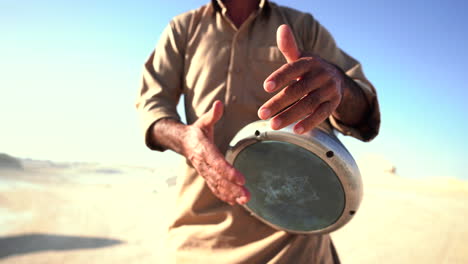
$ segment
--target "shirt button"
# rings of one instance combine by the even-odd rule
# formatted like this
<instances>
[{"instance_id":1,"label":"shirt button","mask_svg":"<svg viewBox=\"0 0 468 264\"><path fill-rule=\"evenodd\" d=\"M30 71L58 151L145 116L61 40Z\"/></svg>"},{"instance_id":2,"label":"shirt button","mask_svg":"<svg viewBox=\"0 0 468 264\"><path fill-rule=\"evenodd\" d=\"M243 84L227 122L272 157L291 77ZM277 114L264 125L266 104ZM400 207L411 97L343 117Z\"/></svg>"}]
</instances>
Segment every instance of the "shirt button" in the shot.
<instances>
[{"instance_id":1,"label":"shirt button","mask_svg":"<svg viewBox=\"0 0 468 264\"><path fill-rule=\"evenodd\" d=\"M232 96L232 101L235 102L237 101L237 96Z\"/></svg>"}]
</instances>

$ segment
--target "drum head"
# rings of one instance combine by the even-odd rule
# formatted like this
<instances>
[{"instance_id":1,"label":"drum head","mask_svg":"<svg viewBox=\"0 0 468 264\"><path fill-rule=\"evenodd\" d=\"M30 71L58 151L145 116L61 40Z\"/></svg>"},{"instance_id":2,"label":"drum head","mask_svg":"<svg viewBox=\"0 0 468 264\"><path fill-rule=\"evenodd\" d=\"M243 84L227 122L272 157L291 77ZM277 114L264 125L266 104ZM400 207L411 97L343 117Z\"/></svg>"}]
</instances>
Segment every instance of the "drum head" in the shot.
<instances>
[{"instance_id":1,"label":"drum head","mask_svg":"<svg viewBox=\"0 0 468 264\"><path fill-rule=\"evenodd\" d=\"M246 178L246 187L251 193L251 198L247 205L254 213L271 224L289 230L304 232L326 228L336 222L344 210L345 199L343 189L339 180L331 168L322 160L310 151L291 143L276 141L261 141L250 145L242 150L234 161L234 165Z\"/></svg>"},{"instance_id":2,"label":"drum head","mask_svg":"<svg viewBox=\"0 0 468 264\"><path fill-rule=\"evenodd\" d=\"M292 233L307 234L319 234L331 232L346 224L353 217L359 206L362 196L362 187L360 174L354 159L334 135L320 129L315 129L306 134L300 135L292 133L292 126L278 131L271 130L267 121L258 121L244 127L234 138L231 142L231 146L226 155L226 159L246 177L246 188L251 192L251 199L244 207L255 217L274 228Z\"/></svg>"}]
</instances>

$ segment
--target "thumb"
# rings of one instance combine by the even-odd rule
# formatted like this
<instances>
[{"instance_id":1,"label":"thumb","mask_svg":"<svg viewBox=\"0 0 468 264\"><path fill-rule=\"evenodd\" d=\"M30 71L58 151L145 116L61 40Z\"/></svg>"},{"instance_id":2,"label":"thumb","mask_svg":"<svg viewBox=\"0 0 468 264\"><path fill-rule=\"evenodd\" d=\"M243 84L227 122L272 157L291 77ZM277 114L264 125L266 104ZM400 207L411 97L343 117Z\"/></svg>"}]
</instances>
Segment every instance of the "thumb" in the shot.
<instances>
[{"instance_id":1,"label":"thumb","mask_svg":"<svg viewBox=\"0 0 468 264\"><path fill-rule=\"evenodd\" d=\"M296 60L300 58L301 54L299 50L295 41L294 36L289 26L284 24L280 26L279 26L277 30L277 45L280 50L288 62L296 61Z\"/></svg>"},{"instance_id":2,"label":"thumb","mask_svg":"<svg viewBox=\"0 0 468 264\"><path fill-rule=\"evenodd\" d=\"M197 126L198 126L203 129L207 130L211 130L214 126L221 118L223 114L224 107L222 102L218 100L216 100L213 104L210 110L201 116L196 122Z\"/></svg>"}]
</instances>

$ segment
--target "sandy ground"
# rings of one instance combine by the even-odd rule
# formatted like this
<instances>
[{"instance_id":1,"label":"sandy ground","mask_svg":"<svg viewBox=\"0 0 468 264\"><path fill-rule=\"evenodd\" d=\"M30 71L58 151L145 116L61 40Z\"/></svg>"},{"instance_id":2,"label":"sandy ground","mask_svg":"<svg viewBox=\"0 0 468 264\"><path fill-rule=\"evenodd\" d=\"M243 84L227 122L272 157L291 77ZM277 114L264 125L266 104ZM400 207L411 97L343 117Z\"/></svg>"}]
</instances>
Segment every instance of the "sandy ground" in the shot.
<instances>
[{"instance_id":1,"label":"sandy ground","mask_svg":"<svg viewBox=\"0 0 468 264\"><path fill-rule=\"evenodd\" d=\"M383 173L379 175L374 173L375 178L365 177L365 192L364 199L356 216L349 224L332 234L343 263L432 263L437 264L468 263L468 183L455 180L415 180L403 179L393 175Z\"/></svg>"},{"instance_id":2,"label":"sandy ground","mask_svg":"<svg viewBox=\"0 0 468 264\"><path fill-rule=\"evenodd\" d=\"M125 167L104 167L94 164L79 164L62 166L45 166L37 164L21 172L9 170L0 170L0 263L102 263L163 263L161 251L166 223L172 207L174 188L168 188L167 179L179 173L178 171L153 171L145 168ZM365 198L356 216L348 225L332 234L343 263L468 263L468 200L468 184L462 181L450 180L409 180L377 170L363 170L365 186Z\"/></svg>"}]
</instances>

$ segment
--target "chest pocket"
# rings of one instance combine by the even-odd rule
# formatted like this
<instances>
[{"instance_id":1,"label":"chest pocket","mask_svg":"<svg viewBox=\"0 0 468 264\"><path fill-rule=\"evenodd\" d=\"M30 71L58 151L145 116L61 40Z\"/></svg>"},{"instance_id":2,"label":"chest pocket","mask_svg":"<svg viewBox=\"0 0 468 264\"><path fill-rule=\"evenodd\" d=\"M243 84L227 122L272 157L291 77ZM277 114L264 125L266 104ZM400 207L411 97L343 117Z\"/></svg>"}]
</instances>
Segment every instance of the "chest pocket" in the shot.
<instances>
[{"instance_id":1,"label":"chest pocket","mask_svg":"<svg viewBox=\"0 0 468 264\"><path fill-rule=\"evenodd\" d=\"M275 46L268 46L264 47L260 47L252 48L250 53L249 66L250 73L248 77L250 79L249 82L253 85L244 91L249 94L244 95L250 99L246 100L254 104L258 107L274 95L269 93L265 92L263 88L263 82L268 76L279 68L286 63L286 61L280 50ZM254 100L253 102L250 100Z\"/></svg>"}]
</instances>

